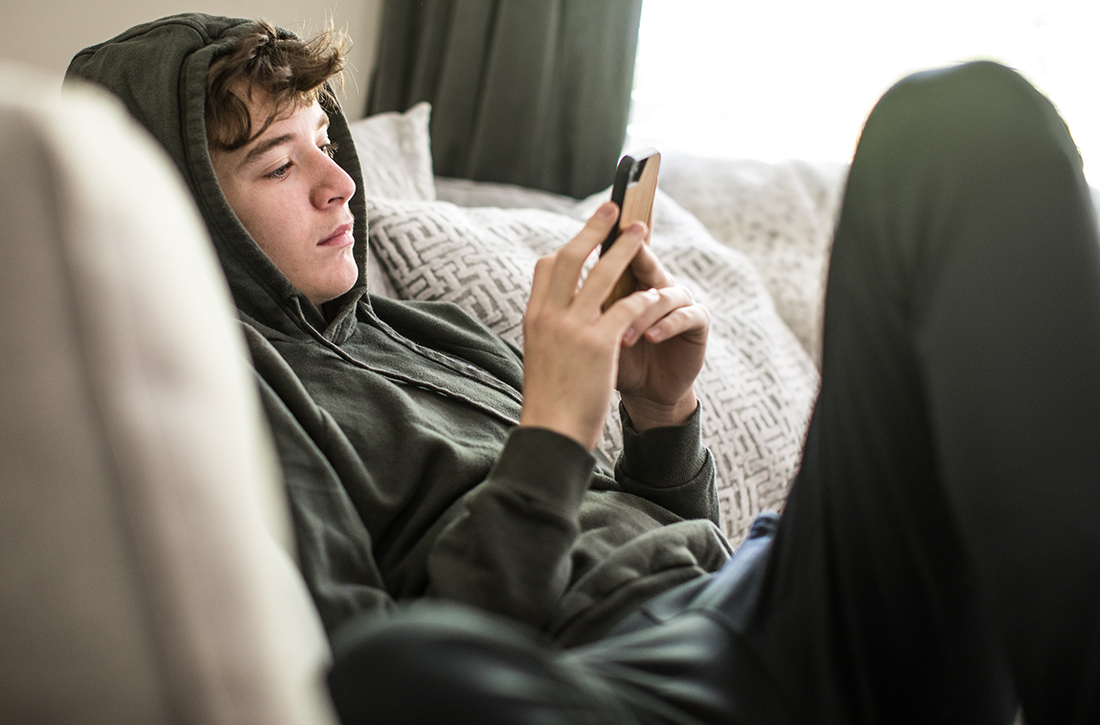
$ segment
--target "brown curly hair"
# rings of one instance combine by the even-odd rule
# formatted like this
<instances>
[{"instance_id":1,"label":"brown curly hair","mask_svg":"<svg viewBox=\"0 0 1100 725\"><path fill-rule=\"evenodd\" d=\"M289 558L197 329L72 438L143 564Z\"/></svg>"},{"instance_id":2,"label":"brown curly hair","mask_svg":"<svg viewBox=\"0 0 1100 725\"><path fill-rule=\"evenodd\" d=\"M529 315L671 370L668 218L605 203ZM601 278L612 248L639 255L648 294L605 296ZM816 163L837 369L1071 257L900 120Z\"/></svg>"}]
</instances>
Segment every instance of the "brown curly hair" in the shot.
<instances>
[{"instance_id":1,"label":"brown curly hair","mask_svg":"<svg viewBox=\"0 0 1100 725\"><path fill-rule=\"evenodd\" d=\"M209 147L214 150L231 151L241 148L264 131L285 113L294 111L318 101L324 106L335 107L336 102L331 89L333 82L340 87L350 41L345 32L329 27L306 40L290 35L282 35L267 21L251 21L235 29L236 45L231 52L216 59L208 70L205 106L205 119ZM248 104L258 88L271 103L268 117L261 128L253 130Z\"/></svg>"}]
</instances>

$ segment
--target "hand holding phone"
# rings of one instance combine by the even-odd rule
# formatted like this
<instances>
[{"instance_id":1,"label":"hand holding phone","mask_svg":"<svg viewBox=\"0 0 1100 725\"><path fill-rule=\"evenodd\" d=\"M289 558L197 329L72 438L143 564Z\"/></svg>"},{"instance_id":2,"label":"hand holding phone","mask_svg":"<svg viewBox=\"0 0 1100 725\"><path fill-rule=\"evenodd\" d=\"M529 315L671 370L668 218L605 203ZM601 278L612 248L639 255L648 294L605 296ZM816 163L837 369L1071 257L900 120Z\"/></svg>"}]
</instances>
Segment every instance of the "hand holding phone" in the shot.
<instances>
[{"instance_id":1,"label":"hand holding phone","mask_svg":"<svg viewBox=\"0 0 1100 725\"><path fill-rule=\"evenodd\" d=\"M624 156L619 162L612 192L612 200L619 208L619 219L601 246L601 254L605 253L614 243L622 231L636 221L641 221L651 228L654 198L657 185L660 155L655 149L650 148L638 153ZM603 304L604 310L619 299L637 290L637 281L628 267Z\"/></svg>"}]
</instances>

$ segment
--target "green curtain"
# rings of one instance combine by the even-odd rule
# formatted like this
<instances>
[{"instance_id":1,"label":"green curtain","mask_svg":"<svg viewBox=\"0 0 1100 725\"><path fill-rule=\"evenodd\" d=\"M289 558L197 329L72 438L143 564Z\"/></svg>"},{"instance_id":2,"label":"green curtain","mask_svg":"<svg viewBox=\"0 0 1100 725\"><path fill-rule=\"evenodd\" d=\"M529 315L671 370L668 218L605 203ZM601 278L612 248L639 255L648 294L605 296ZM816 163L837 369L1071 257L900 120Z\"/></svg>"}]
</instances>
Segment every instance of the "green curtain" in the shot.
<instances>
[{"instance_id":1,"label":"green curtain","mask_svg":"<svg viewBox=\"0 0 1100 725\"><path fill-rule=\"evenodd\" d=\"M432 103L431 133L435 174L446 176L516 184L580 198L610 185L625 136L642 0L385 0L377 59L368 99L367 113L404 110L423 99Z\"/></svg>"}]
</instances>

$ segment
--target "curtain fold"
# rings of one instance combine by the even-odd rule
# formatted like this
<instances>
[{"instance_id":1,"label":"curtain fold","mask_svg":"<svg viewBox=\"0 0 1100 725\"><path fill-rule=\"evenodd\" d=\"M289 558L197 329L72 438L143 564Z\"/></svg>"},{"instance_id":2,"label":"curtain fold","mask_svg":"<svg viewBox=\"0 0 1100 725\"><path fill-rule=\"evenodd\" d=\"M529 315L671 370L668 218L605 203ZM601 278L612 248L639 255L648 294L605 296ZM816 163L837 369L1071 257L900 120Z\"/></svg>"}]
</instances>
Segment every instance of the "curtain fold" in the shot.
<instances>
[{"instance_id":1,"label":"curtain fold","mask_svg":"<svg viewBox=\"0 0 1100 725\"><path fill-rule=\"evenodd\" d=\"M642 0L385 0L377 57L366 112L403 111L420 100L432 103L431 136L436 175L518 184L580 198L610 185L625 136Z\"/></svg>"}]
</instances>

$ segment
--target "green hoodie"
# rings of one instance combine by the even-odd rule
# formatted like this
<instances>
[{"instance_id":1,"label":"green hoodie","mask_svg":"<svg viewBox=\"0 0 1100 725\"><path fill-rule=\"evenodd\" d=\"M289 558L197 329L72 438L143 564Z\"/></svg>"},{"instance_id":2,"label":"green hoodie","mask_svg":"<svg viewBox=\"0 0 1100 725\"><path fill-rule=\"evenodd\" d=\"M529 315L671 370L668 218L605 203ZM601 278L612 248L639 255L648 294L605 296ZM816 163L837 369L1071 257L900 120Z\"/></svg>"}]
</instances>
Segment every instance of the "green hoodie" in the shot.
<instances>
[{"instance_id":1,"label":"green hoodie","mask_svg":"<svg viewBox=\"0 0 1100 725\"><path fill-rule=\"evenodd\" d=\"M546 430L516 427L521 407L522 365L517 351L453 305L393 301L367 295L368 226L362 194L351 198L359 282L320 312L271 263L237 219L218 186L207 148L204 120L205 76L212 60L233 47L234 30L245 21L190 13L143 24L75 56L67 77L88 79L113 91L165 147L189 185L210 232L237 305L281 461L297 535L300 565L329 632L358 611L385 611L398 601L432 596L462 602L528 622L567 645L591 641L652 596L719 566L729 558L729 545L717 528L712 455L700 445L698 413L682 426L637 433L625 426L625 448L612 477L597 469L592 454L574 441ZM335 159L358 183L362 176L345 116L330 108L330 138L340 146Z\"/></svg>"}]
</instances>

